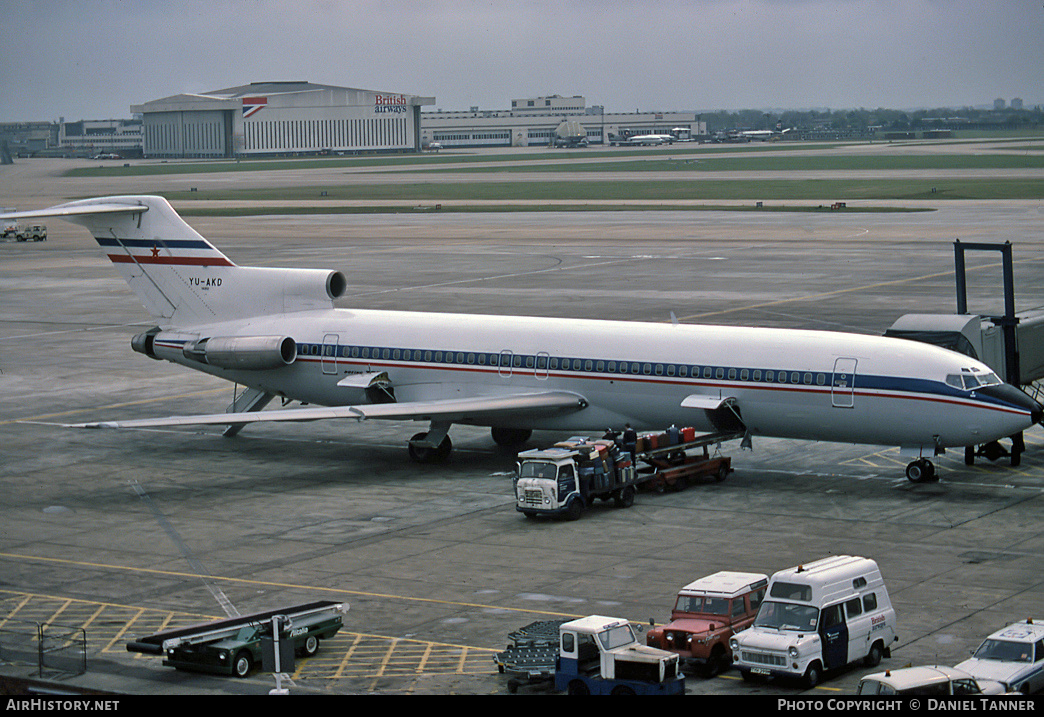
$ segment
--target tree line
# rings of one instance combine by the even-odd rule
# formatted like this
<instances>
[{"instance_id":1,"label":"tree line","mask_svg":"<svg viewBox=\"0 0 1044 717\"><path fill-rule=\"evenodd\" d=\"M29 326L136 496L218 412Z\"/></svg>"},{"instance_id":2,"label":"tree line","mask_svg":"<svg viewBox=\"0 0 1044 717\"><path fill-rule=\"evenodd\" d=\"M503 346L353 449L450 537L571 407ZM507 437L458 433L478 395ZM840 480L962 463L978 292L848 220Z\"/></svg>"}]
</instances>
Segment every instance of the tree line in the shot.
<instances>
[{"instance_id":1,"label":"tree line","mask_svg":"<svg viewBox=\"0 0 1044 717\"><path fill-rule=\"evenodd\" d=\"M787 129L833 131L849 133L859 133L875 131L911 131L933 129L1016 129L1044 127L1044 109L1040 105L1030 108L981 109L972 107L907 110L878 109L812 110L789 110L770 112L762 110L700 112L699 119L706 122L708 133L722 132L730 129L761 130Z\"/></svg>"}]
</instances>

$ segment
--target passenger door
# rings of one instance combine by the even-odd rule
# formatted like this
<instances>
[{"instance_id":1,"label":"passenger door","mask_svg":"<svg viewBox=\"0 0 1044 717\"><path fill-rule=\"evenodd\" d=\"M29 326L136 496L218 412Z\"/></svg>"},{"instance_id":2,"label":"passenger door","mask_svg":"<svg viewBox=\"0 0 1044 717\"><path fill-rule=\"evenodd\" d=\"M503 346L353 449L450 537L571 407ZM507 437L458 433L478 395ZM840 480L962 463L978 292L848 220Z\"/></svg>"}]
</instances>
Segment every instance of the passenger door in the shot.
<instances>
[{"instance_id":1,"label":"passenger door","mask_svg":"<svg viewBox=\"0 0 1044 717\"><path fill-rule=\"evenodd\" d=\"M338 373L338 363L339 335L331 333L324 335L322 349L321 364L323 374L333 375Z\"/></svg>"},{"instance_id":2,"label":"passenger door","mask_svg":"<svg viewBox=\"0 0 1044 717\"><path fill-rule=\"evenodd\" d=\"M834 367L831 386L832 406L842 408L854 408L854 387L857 358L836 358Z\"/></svg>"},{"instance_id":3,"label":"passenger door","mask_svg":"<svg viewBox=\"0 0 1044 717\"><path fill-rule=\"evenodd\" d=\"M845 622L843 604L839 603L822 609L818 628L822 644L822 656L824 669L832 669L844 666L848 661L848 647L849 639L847 626Z\"/></svg>"}]
</instances>

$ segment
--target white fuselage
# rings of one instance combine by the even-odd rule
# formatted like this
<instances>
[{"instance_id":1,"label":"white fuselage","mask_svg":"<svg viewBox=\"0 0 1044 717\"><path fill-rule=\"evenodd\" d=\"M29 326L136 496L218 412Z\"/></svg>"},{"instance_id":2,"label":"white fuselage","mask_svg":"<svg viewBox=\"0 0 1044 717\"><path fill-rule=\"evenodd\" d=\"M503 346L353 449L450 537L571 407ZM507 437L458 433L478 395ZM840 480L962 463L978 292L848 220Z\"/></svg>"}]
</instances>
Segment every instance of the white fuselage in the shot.
<instances>
[{"instance_id":1,"label":"white fuselage","mask_svg":"<svg viewBox=\"0 0 1044 717\"><path fill-rule=\"evenodd\" d=\"M509 427L574 431L619 427L628 422L638 429L656 429L673 424L713 430L708 411L680 406L689 395L735 399L747 428L754 435L901 446L922 449L979 444L1016 433L1031 425L1030 411L947 385L946 378L970 366L990 370L966 356L914 341L833 332L552 318L334 309L264 317L193 328L190 333L162 332L156 338L155 355L268 392L313 404L333 406L367 402L362 389L336 384L350 374L386 372L398 401L445 400L531 390L576 392L588 401L586 409ZM204 366L183 356L183 343L202 336L253 336L285 333L297 343L297 359L289 366L261 371L235 371Z\"/></svg>"}]
</instances>

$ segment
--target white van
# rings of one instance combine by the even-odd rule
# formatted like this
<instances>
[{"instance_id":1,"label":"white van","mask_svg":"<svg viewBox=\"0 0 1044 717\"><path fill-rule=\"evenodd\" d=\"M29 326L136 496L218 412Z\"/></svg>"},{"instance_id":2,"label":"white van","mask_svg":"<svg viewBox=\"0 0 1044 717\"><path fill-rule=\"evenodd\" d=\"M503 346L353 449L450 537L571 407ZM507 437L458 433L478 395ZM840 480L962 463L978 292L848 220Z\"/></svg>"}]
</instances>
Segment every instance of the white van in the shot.
<instances>
[{"instance_id":1,"label":"white van","mask_svg":"<svg viewBox=\"0 0 1044 717\"><path fill-rule=\"evenodd\" d=\"M872 559L854 556L835 556L777 572L771 577L767 595L752 626L731 638L734 665L746 680L756 676L802 677L809 687L816 685L826 671L842 667L857 660L863 660L867 666L876 666L883 656L890 656L890 647L896 639L896 617L878 566Z\"/></svg>"}]
</instances>

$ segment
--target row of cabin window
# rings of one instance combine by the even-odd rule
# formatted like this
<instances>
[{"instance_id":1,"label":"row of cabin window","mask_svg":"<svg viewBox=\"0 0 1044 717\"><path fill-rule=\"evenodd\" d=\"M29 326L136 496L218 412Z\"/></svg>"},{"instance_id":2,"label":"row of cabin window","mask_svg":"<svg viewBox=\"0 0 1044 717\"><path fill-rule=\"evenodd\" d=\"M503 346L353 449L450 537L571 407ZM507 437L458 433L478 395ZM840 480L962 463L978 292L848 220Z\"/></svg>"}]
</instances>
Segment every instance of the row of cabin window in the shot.
<instances>
[{"instance_id":1,"label":"row of cabin window","mask_svg":"<svg viewBox=\"0 0 1044 717\"><path fill-rule=\"evenodd\" d=\"M301 344L298 349L303 355L386 360L394 360L488 366L499 366L545 370L566 370L616 374L649 375L688 378L698 378L800 384L825 386L827 381L826 373L748 369L685 365L553 357L545 354L535 356L514 354L506 351L500 354L424 350L359 347L338 347L331 345Z\"/></svg>"}]
</instances>

